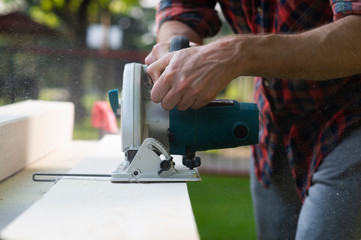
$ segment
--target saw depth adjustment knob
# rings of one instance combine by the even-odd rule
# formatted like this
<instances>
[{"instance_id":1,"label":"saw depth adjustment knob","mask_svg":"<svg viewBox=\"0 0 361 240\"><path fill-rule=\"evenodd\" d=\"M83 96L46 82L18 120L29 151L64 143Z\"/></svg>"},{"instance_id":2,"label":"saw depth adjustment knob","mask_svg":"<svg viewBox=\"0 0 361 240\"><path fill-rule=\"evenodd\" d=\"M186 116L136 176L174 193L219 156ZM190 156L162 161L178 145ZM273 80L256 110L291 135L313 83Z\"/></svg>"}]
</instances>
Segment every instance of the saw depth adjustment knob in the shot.
<instances>
[{"instance_id":1,"label":"saw depth adjustment knob","mask_svg":"<svg viewBox=\"0 0 361 240\"><path fill-rule=\"evenodd\" d=\"M162 160L160 164L160 168L162 171L166 171L170 169L172 165L171 160L164 160L163 161Z\"/></svg>"},{"instance_id":2,"label":"saw depth adjustment knob","mask_svg":"<svg viewBox=\"0 0 361 240\"><path fill-rule=\"evenodd\" d=\"M160 170L158 172L159 175L162 175L162 173L166 172L171 169L174 169L175 162L174 164L173 159L171 156L169 159L163 160L160 162Z\"/></svg>"},{"instance_id":3,"label":"saw depth adjustment knob","mask_svg":"<svg viewBox=\"0 0 361 240\"><path fill-rule=\"evenodd\" d=\"M189 168L190 169L194 169L192 168L199 167L201 165L201 161L200 157L188 158L190 157L184 156L183 157L183 162L182 160L183 165Z\"/></svg>"}]
</instances>

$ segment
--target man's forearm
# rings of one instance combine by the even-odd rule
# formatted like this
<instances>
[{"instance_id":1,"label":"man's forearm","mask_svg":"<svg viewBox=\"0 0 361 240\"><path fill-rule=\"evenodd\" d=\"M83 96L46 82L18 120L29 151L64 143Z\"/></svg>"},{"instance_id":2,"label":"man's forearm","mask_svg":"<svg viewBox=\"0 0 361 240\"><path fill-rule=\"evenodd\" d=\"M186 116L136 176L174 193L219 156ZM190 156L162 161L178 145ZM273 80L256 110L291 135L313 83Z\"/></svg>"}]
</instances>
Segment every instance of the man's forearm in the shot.
<instances>
[{"instance_id":1,"label":"man's forearm","mask_svg":"<svg viewBox=\"0 0 361 240\"><path fill-rule=\"evenodd\" d=\"M253 76L305 80L325 80L349 76L361 73L361 16L348 16L329 24L303 33L293 34L280 34L254 35L250 34L229 36L206 45L189 48L168 54L169 40L176 35L185 35L191 42L202 43L200 36L186 25L179 22L167 22L163 24L158 34L158 43L146 59L147 71L154 84L151 95L152 100L157 103L161 103L163 108L169 110L176 107L182 111L190 107L197 109L204 106L216 97L220 91L226 87L232 79L241 76Z\"/></svg>"},{"instance_id":2,"label":"man's forearm","mask_svg":"<svg viewBox=\"0 0 361 240\"><path fill-rule=\"evenodd\" d=\"M211 47L222 49L229 47L234 48L234 57L237 58L235 70L240 75L270 77L293 79L324 80L348 76L361 73L361 16L349 16L319 28L306 32L298 34L243 35L229 37L214 43L219 45Z\"/></svg>"},{"instance_id":3,"label":"man's forearm","mask_svg":"<svg viewBox=\"0 0 361 240\"><path fill-rule=\"evenodd\" d=\"M160 28L157 35L157 42L171 40L171 38L177 35L182 35L186 37L192 42L194 42L201 45L203 42L203 40L200 35L191 28L185 24L181 22L177 21L168 21L164 23L163 23Z\"/></svg>"}]
</instances>

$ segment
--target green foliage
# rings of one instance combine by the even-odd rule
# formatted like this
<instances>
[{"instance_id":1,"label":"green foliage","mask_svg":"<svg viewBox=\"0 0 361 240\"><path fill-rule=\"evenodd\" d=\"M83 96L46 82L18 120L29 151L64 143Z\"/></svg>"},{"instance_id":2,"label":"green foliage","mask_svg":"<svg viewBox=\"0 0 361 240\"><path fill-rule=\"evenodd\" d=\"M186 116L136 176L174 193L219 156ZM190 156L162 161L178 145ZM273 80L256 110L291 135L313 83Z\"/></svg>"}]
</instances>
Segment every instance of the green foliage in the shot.
<instances>
[{"instance_id":1,"label":"green foliage","mask_svg":"<svg viewBox=\"0 0 361 240\"><path fill-rule=\"evenodd\" d=\"M37 22L55 30L59 36L58 40L60 45L75 48L86 48L86 34L88 25L93 23L107 25L119 25L124 32L122 49L133 50L144 50L149 51L154 43L155 39L154 34L150 32L150 25L155 21L155 9L146 9L140 7L140 0L27 0L27 11L32 18Z\"/></svg>"},{"instance_id":2,"label":"green foliage","mask_svg":"<svg viewBox=\"0 0 361 240\"><path fill-rule=\"evenodd\" d=\"M198 229L201 239L211 240L234 239L240 239L244 240L256 239L255 229L251 196L249 186L249 179L242 177L213 176L207 175L202 175L202 182L195 182L187 184Z\"/></svg>"},{"instance_id":3,"label":"green foliage","mask_svg":"<svg viewBox=\"0 0 361 240\"><path fill-rule=\"evenodd\" d=\"M254 81L252 77L239 77L231 81L229 85L221 92L220 97L222 98L233 99L242 102L252 102L253 85L253 81Z\"/></svg>"},{"instance_id":4,"label":"green foliage","mask_svg":"<svg viewBox=\"0 0 361 240\"><path fill-rule=\"evenodd\" d=\"M80 122L75 124L74 126L73 139L90 140L99 139L100 135L99 130L95 128L91 125L91 114L92 108L95 102L99 100L103 100L104 99L99 99L97 95L91 94L86 94L82 99L83 106L85 107L86 113L86 117Z\"/></svg>"},{"instance_id":5,"label":"green foliage","mask_svg":"<svg viewBox=\"0 0 361 240\"><path fill-rule=\"evenodd\" d=\"M31 17L38 22L53 28L56 28L60 26L60 24L69 23L69 20L75 17L71 15L83 15L80 17L86 17L85 22L92 18L98 18L102 12L108 12L114 14L129 15L131 9L136 6L139 6L139 0L95 0L91 1L87 0L72 0L68 1L62 0L28 0L29 12Z\"/></svg>"},{"instance_id":6,"label":"green foliage","mask_svg":"<svg viewBox=\"0 0 361 240\"><path fill-rule=\"evenodd\" d=\"M128 14L132 7L137 6L139 6L139 1L137 0L113 0L108 4L109 6L109 10L111 13L120 14Z\"/></svg>"},{"instance_id":7,"label":"green foliage","mask_svg":"<svg viewBox=\"0 0 361 240\"><path fill-rule=\"evenodd\" d=\"M34 6L29 9L29 12L32 17L35 21L43 24L51 28L56 28L60 26L60 19L52 12L45 11L39 6Z\"/></svg>"},{"instance_id":8,"label":"green foliage","mask_svg":"<svg viewBox=\"0 0 361 240\"><path fill-rule=\"evenodd\" d=\"M73 139L76 140L94 140L99 139L99 134L98 130L91 126L91 118L89 117L87 118L85 118L82 122L74 124Z\"/></svg>"}]
</instances>

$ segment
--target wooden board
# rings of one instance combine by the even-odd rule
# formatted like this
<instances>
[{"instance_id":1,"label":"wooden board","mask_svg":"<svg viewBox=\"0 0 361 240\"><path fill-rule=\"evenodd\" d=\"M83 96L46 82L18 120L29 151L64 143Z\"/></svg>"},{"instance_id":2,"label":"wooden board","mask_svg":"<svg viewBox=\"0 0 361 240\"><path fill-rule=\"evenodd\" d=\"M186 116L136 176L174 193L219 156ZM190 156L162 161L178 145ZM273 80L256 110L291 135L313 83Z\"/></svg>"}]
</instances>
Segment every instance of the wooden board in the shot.
<instances>
[{"instance_id":1,"label":"wooden board","mask_svg":"<svg viewBox=\"0 0 361 240\"><path fill-rule=\"evenodd\" d=\"M0 181L25 167L27 165L39 159L72 139L74 108L73 104L68 102L56 102L34 101L27 101L0 107Z\"/></svg>"},{"instance_id":2,"label":"wooden board","mask_svg":"<svg viewBox=\"0 0 361 240\"><path fill-rule=\"evenodd\" d=\"M94 148L98 143L98 141L89 141L77 140L75 141L70 141L43 157L39 160L29 165L24 169L12 176L0 182L0 231L9 224L37 201L42 198L45 193L55 185L49 182L35 182L31 181L33 172L66 172L68 171L81 161L94 150Z\"/></svg>"},{"instance_id":3,"label":"wooden board","mask_svg":"<svg viewBox=\"0 0 361 240\"><path fill-rule=\"evenodd\" d=\"M41 200L36 203L0 233L0 238L5 240L18 239L108 239L190 239L199 239L198 233L185 183L150 183L146 184L134 183L112 183L107 179L84 179L69 178L58 181ZM123 154L120 149L120 135L108 136L102 140L93 154L71 170L71 172L84 173L110 173L123 159Z\"/></svg>"}]
</instances>

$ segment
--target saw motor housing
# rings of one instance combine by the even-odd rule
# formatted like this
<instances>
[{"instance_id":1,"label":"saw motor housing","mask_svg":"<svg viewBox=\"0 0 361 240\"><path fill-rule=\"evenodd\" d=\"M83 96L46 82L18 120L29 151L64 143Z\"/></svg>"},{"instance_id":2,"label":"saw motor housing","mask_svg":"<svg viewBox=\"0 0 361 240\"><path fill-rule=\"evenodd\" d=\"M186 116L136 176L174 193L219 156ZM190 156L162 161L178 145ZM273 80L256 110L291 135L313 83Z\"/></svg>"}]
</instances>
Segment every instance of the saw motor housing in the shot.
<instances>
[{"instance_id":1,"label":"saw motor housing","mask_svg":"<svg viewBox=\"0 0 361 240\"><path fill-rule=\"evenodd\" d=\"M128 161L131 162L145 139L149 138L153 138L160 142L169 154L184 155L183 164L190 168L196 167L200 165L199 159L195 157L195 152L214 149L231 148L244 145L258 144L258 109L255 103L241 103L234 100L216 100L204 107L199 109L189 109L185 111L181 111L175 108L170 111L164 110L160 105L151 101L150 94L152 87L150 80L146 72L146 65L135 63L130 63L125 66L123 81L122 98L119 99L117 89L109 91L109 98L113 111L121 115L121 125L122 151L126 153Z\"/></svg>"},{"instance_id":2,"label":"saw motor housing","mask_svg":"<svg viewBox=\"0 0 361 240\"><path fill-rule=\"evenodd\" d=\"M214 149L231 148L239 146L257 144L259 128L259 113L256 103L241 103L234 100L217 100L213 101L203 108L181 111L175 108L170 111L164 110L161 105L153 102L150 97L152 86L150 79L146 71L147 66L139 63L130 63L125 65L123 76L123 81L121 99L119 97L118 89L111 90L108 96L113 113L121 115L121 127L122 149L126 156L127 161L119 166L113 174L113 181L117 182L130 181L138 181L174 179L170 181L200 181L199 175L196 169L200 164L200 159L195 156L195 152ZM154 168L159 169L158 174L153 170L141 176L139 168L132 167L136 163L132 163L133 159L137 162L137 166L151 164L146 161L146 153L150 149L159 157L166 152L170 154L183 155L183 164L190 169L181 172L173 170L174 164L168 156L166 160L159 159L160 164ZM188 41L181 37L172 40L171 51L180 49L188 46ZM170 165L169 169L163 168Z\"/></svg>"}]
</instances>

